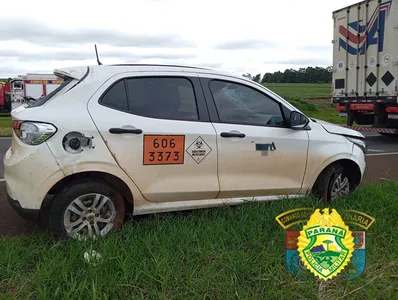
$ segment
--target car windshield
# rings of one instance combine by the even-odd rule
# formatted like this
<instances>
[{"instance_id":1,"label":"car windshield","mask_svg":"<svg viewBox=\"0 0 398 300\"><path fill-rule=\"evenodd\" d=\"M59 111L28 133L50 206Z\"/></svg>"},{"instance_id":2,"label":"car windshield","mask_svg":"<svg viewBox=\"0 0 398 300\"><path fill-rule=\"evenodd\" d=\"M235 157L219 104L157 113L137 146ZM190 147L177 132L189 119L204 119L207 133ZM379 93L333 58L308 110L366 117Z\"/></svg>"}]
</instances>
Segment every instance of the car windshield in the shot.
<instances>
[{"instance_id":1,"label":"car windshield","mask_svg":"<svg viewBox=\"0 0 398 300\"><path fill-rule=\"evenodd\" d=\"M66 87L69 87L72 81L77 81L72 78L69 77L65 78L61 85L53 91L47 95L46 96L42 96L39 98L35 100L32 100L27 103L26 107L30 108L31 107L37 107L42 105L57 94Z\"/></svg>"}]
</instances>

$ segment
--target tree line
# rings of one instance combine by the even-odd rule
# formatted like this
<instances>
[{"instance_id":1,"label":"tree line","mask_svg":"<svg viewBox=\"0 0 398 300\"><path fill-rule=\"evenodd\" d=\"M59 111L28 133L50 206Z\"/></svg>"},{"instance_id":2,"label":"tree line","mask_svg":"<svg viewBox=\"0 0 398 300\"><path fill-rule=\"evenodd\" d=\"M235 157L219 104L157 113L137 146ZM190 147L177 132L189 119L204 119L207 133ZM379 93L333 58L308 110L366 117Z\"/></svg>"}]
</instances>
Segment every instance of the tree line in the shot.
<instances>
[{"instance_id":1,"label":"tree line","mask_svg":"<svg viewBox=\"0 0 398 300\"><path fill-rule=\"evenodd\" d=\"M332 67L330 66L326 68L320 67L313 67L301 68L297 70L293 69L287 69L283 72L279 71L272 73L268 72L263 74L260 73L254 76L248 73L241 75L252 80L259 83L332 83Z\"/></svg>"}]
</instances>

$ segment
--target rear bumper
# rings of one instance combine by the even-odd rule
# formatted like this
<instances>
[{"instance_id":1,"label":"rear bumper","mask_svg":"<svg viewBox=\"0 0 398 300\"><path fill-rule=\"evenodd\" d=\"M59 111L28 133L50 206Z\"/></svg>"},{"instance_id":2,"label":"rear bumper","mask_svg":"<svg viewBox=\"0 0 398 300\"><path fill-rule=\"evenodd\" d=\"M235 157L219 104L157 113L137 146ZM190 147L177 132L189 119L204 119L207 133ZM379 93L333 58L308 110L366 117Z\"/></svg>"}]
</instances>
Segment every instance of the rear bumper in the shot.
<instances>
[{"instance_id":1,"label":"rear bumper","mask_svg":"<svg viewBox=\"0 0 398 300\"><path fill-rule=\"evenodd\" d=\"M39 221L40 211L41 210L31 209L27 209L22 207L18 200L13 199L7 192L7 198L9 203L14 210L23 218L30 221L37 222Z\"/></svg>"},{"instance_id":2,"label":"rear bumper","mask_svg":"<svg viewBox=\"0 0 398 300\"><path fill-rule=\"evenodd\" d=\"M40 210L44 200L48 192L54 184L65 176L57 164L53 155L49 149L46 143L36 146L28 146L23 144L15 138L13 138L11 146L5 155L3 160L4 164L4 176L7 195L12 199L18 200L18 204L13 205L21 208L27 211L31 211Z\"/></svg>"}]
</instances>

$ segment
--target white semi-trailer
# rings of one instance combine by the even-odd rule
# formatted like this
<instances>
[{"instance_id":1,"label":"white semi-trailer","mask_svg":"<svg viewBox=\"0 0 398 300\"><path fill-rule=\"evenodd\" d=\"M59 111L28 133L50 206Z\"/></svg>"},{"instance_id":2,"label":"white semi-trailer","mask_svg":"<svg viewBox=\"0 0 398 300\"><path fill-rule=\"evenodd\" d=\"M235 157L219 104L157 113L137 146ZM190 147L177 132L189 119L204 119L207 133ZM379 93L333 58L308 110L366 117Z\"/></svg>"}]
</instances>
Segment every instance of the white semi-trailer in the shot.
<instances>
[{"instance_id":1,"label":"white semi-trailer","mask_svg":"<svg viewBox=\"0 0 398 300\"><path fill-rule=\"evenodd\" d=\"M366 0L333 12L334 26L333 51L333 87L332 102L336 104L338 110L342 116L346 116L347 120L346 126L357 130L378 132L382 134L398 134L398 103L397 99L398 57L398 0Z\"/></svg>"}]
</instances>

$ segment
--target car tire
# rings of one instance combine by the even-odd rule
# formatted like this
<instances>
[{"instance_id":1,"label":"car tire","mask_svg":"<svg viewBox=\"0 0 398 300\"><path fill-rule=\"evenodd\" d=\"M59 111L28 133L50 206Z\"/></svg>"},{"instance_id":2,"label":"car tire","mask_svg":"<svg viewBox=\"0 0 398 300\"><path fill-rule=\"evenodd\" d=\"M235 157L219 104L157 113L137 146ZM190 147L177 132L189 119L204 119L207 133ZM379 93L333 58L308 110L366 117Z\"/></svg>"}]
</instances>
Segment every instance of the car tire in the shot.
<instances>
[{"instance_id":1,"label":"car tire","mask_svg":"<svg viewBox=\"0 0 398 300\"><path fill-rule=\"evenodd\" d=\"M345 168L340 163L335 163L326 168L320 175L317 180L314 186L313 193L316 197L322 200L327 204L328 204L338 197L349 195L353 191L354 187L352 185L351 179L345 171Z\"/></svg>"},{"instance_id":2,"label":"car tire","mask_svg":"<svg viewBox=\"0 0 398 300\"><path fill-rule=\"evenodd\" d=\"M50 230L58 237L81 239L94 238L105 236L110 232L121 228L124 220L125 212L124 200L121 194L112 186L106 182L99 179L89 178L85 178L65 185L55 196L49 211L48 219Z\"/></svg>"}]
</instances>

